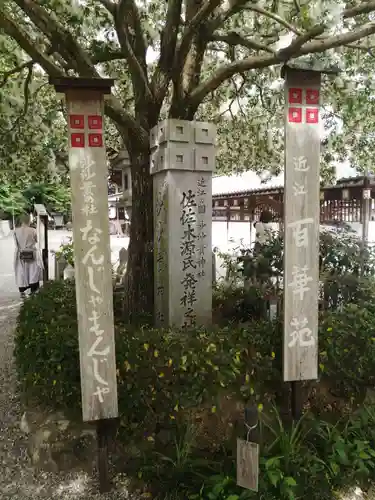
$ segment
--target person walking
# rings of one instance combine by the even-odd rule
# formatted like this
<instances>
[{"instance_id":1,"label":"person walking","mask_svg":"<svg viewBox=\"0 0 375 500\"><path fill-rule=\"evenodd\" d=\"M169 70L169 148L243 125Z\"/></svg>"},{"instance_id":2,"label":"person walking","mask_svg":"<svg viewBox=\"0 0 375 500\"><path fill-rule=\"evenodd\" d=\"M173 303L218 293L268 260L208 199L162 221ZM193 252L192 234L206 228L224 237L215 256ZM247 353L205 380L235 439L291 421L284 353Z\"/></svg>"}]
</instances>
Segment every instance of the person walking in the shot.
<instances>
[{"instance_id":1,"label":"person walking","mask_svg":"<svg viewBox=\"0 0 375 500\"><path fill-rule=\"evenodd\" d=\"M14 232L15 246L15 253L14 266L16 283L21 295L21 299L25 297L25 293L29 288L32 295L38 291L43 273L43 263L40 253L37 248L37 232L34 228L30 227L30 218L28 214L21 216L21 226L16 228Z\"/></svg>"}]
</instances>

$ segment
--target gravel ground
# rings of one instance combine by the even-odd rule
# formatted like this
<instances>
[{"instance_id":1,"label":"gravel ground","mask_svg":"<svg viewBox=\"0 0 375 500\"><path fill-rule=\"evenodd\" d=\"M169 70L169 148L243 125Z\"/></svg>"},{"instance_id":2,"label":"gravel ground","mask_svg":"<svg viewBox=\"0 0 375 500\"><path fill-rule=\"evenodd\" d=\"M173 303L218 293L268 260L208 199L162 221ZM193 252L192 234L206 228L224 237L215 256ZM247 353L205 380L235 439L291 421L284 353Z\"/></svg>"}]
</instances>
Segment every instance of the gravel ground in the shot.
<instances>
[{"instance_id":1,"label":"gravel ground","mask_svg":"<svg viewBox=\"0 0 375 500\"><path fill-rule=\"evenodd\" d=\"M127 481L125 476L116 476L116 490L109 494L103 495L96 493L98 489L96 482L85 473L59 474L36 472L31 468L26 449L27 445L27 439L20 429L20 424L22 413L17 387L15 368L13 361L13 335L17 313L17 308L9 309L4 305L0 309L0 450L0 499L25 500L53 499L70 500L114 500L127 499L136 500L135 496L130 496L126 487Z\"/></svg>"}]
</instances>

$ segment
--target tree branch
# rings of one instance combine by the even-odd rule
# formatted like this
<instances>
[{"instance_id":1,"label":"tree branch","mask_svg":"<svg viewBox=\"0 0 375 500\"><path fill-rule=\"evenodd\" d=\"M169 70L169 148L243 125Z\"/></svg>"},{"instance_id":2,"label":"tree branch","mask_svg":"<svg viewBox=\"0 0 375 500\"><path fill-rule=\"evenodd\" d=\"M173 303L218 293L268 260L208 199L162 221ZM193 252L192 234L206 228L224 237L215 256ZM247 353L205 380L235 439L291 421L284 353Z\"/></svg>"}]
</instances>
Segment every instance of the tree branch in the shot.
<instances>
[{"instance_id":1,"label":"tree branch","mask_svg":"<svg viewBox=\"0 0 375 500\"><path fill-rule=\"evenodd\" d=\"M92 77L100 77L97 72L88 55L75 40L69 31L56 21L53 16L49 15L47 11L33 0L13 0L25 13L40 31L47 37L51 44L53 49L60 53L67 62L70 62L77 72L83 76Z\"/></svg>"},{"instance_id":2,"label":"tree branch","mask_svg":"<svg viewBox=\"0 0 375 500\"><path fill-rule=\"evenodd\" d=\"M312 29L305 33L299 36L292 41L289 46L283 49L279 50L278 54L282 59L282 60L286 61L292 57L300 50L303 45L304 45L310 40L320 35L324 32L325 28L323 25L315 25Z\"/></svg>"},{"instance_id":3,"label":"tree branch","mask_svg":"<svg viewBox=\"0 0 375 500\"><path fill-rule=\"evenodd\" d=\"M35 43L23 29L15 24L14 21L6 16L4 10L0 10L0 28L2 28L7 35L14 39L25 52L30 56L32 60L39 64L50 76L64 76L64 73L62 69L54 63L52 59L41 51L39 51Z\"/></svg>"},{"instance_id":4,"label":"tree branch","mask_svg":"<svg viewBox=\"0 0 375 500\"><path fill-rule=\"evenodd\" d=\"M200 26L202 22L206 20L210 14L214 11L221 2L221 0L205 0L203 4L198 11L194 16L188 23L182 35L181 41L175 55L174 67L174 71L177 75L180 72L184 65L187 56L191 46L192 41Z\"/></svg>"},{"instance_id":5,"label":"tree branch","mask_svg":"<svg viewBox=\"0 0 375 500\"><path fill-rule=\"evenodd\" d=\"M0 84L0 88L5 86L11 76L16 75L14 74L20 73L26 68L30 70L33 66L35 64L33 60L30 60L6 72L2 75L2 81Z\"/></svg>"},{"instance_id":6,"label":"tree branch","mask_svg":"<svg viewBox=\"0 0 375 500\"><path fill-rule=\"evenodd\" d=\"M41 65L49 76L57 77L64 77L65 73L60 67L55 64L51 58L40 51L33 40L18 26L10 19L6 17L4 11L0 9L0 28L4 29L5 33L12 37L26 53L28 53L32 60ZM38 28L52 41L56 36L60 36L59 47L54 46L54 50L60 53L66 59L71 50L63 50L63 43L70 43L71 35L64 30L46 11L38 6L33 10L36 4L31 0L27 0L26 13ZM117 98L112 96L105 103L105 110L107 115L115 122L119 129L121 129L123 138L131 137L135 144L139 144L139 141L143 141L146 133L144 129L137 123L134 117L123 108ZM74 67L78 68L77 73L83 76L98 76L93 64L80 46L73 40L76 52L71 54L68 61L74 63ZM26 3L25 0L15 0L20 6ZM31 11L29 15L29 8ZM41 17L38 16L40 12Z\"/></svg>"},{"instance_id":7,"label":"tree branch","mask_svg":"<svg viewBox=\"0 0 375 500\"><path fill-rule=\"evenodd\" d=\"M229 2L229 7L221 12L213 19L208 23L208 30L211 34L225 23L227 20L238 12L241 11L248 0L236 0L238 1Z\"/></svg>"},{"instance_id":8,"label":"tree branch","mask_svg":"<svg viewBox=\"0 0 375 500\"><path fill-rule=\"evenodd\" d=\"M177 40L181 22L182 0L169 0L165 26L161 34L161 44L160 55L157 66L154 72L151 83L151 88L156 100L156 112L158 113L165 97L172 74L175 52L176 52Z\"/></svg>"},{"instance_id":9,"label":"tree branch","mask_svg":"<svg viewBox=\"0 0 375 500\"><path fill-rule=\"evenodd\" d=\"M270 56L252 56L228 65L222 66L212 77L207 79L195 88L190 95L190 99L193 107L198 105L202 102L206 95L215 90L227 79L232 77L235 74L255 69L260 69L284 62L285 62L285 52L290 46ZM295 58L306 54L323 52L328 49L337 47L354 42L375 33L375 22L370 22L353 32L338 35L308 42L289 58Z\"/></svg>"},{"instance_id":10,"label":"tree branch","mask_svg":"<svg viewBox=\"0 0 375 500\"><path fill-rule=\"evenodd\" d=\"M247 10L251 11L256 12L276 21L278 23L299 36L303 34L300 30L284 19L280 16L272 12L268 11L257 5L248 5L242 10Z\"/></svg>"},{"instance_id":11,"label":"tree branch","mask_svg":"<svg viewBox=\"0 0 375 500\"><path fill-rule=\"evenodd\" d=\"M169 0L165 26L161 35L161 53L159 61L160 65L163 69L168 71L173 63L173 58L175 53L180 22L181 18L182 0Z\"/></svg>"},{"instance_id":12,"label":"tree branch","mask_svg":"<svg viewBox=\"0 0 375 500\"><path fill-rule=\"evenodd\" d=\"M241 36L235 32L230 32L226 35L222 34L212 35L210 37L210 41L217 42L223 42L227 44L232 46L236 46L240 45L250 50L256 50L265 51L274 54L275 50L254 40L249 40Z\"/></svg>"},{"instance_id":13,"label":"tree branch","mask_svg":"<svg viewBox=\"0 0 375 500\"><path fill-rule=\"evenodd\" d=\"M152 93L149 86L147 78L147 74L139 61L137 56L134 52L133 48L130 42L129 31L125 21L127 13L127 0L120 0L120 1L116 10L114 18L117 35L122 50L128 63L133 84L133 90L135 95L143 94L148 100L152 100ZM144 54L140 54L141 59Z\"/></svg>"},{"instance_id":14,"label":"tree branch","mask_svg":"<svg viewBox=\"0 0 375 500\"><path fill-rule=\"evenodd\" d=\"M116 5L111 1L113 0L97 0L114 16L115 15Z\"/></svg>"},{"instance_id":15,"label":"tree branch","mask_svg":"<svg viewBox=\"0 0 375 500\"><path fill-rule=\"evenodd\" d=\"M146 51L147 49L143 32L140 17L139 11L134 0L119 0L118 7L118 13L121 18L122 16L122 22L131 27L133 35L133 41L130 37L129 40L135 53L147 78ZM129 36L129 29L128 34Z\"/></svg>"},{"instance_id":16,"label":"tree branch","mask_svg":"<svg viewBox=\"0 0 375 500\"><path fill-rule=\"evenodd\" d=\"M373 12L375 9L375 1L374 0L367 2L363 2L359 5L354 7L348 8L344 10L343 15L344 18L351 18L359 15L366 14Z\"/></svg>"}]
</instances>

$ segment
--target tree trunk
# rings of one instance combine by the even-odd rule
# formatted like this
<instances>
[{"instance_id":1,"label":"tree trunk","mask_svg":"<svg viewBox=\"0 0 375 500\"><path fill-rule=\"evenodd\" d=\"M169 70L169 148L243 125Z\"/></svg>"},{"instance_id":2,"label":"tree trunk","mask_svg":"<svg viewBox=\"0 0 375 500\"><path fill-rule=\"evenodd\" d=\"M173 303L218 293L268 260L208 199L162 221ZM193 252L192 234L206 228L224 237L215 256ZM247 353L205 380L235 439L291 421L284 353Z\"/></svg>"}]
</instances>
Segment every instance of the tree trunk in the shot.
<instances>
[{"instance_id":1,"label":"tree trunk","mask_svg":"<svg viewBox=\"0 0 375 500\"><path fill-rule=\"evenodd\" d=\"M148 148L129 152L132 176L132 206L130 232L130 240L128 254L127 279L125 305L127 314L131 323L148 323L153 320L154 299L153 284L153 197L152 178L149 172L150 152Z\"/></svg>"}]
</instances>

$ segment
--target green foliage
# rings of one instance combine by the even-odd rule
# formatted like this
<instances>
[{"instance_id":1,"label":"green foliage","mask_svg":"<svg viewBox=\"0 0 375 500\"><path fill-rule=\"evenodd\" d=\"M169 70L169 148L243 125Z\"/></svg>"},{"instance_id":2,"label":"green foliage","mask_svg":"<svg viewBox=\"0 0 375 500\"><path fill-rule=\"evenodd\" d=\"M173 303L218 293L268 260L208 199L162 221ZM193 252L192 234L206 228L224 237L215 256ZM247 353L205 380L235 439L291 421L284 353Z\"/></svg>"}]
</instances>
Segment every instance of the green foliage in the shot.
<instances>
[{"instance_id":1,"label":"green foliage","mask_svg":"<svg viewBox=\"0 0 375 500\"><path fill-rule=\"evenodd\" d=\"M44 204L49 211L66 212L70 209L70 190L63 185L56 185L51 182L47 183L34 183L27 185L27 187L21 187L16 184L11 184L5 181L0 187L0 213L7 217L14 215L18 215L27 211L33 212L35 203Z\"/></svg>"},{"instance_id":2,"label":"green foliage","mask_svg":"<svg viewBox=\"0 0 375 500\"><path fill-rule=\"evenodd\" d=\"M347 417L334 424L321 420L317 420L309 414L290 427L285 427L276 413L261 417L262 439L259 478L259 494L266 500L296 500L304 497L310 500L335 500L338 494L348 488L360 486L366 490L375 470L375 437L373 428L375 415L374 407L365 407L351 417ZM259 498L257 493L244 490L235 485L234 463L226 471L207 479L200 491L189 496L190 500L233 499L254 499Z\"/></svg>"},{"instance_id":3,"label":"green foliage","mask_svg":"<svg viewBox=\"0 0 375 500\"><path fill-rule=\"evenodd\" d=\"M322 318L319 328L320 368L323 376L335 381L336 390L344 394L351 395L363 392L364 388L375 386L375 338L374 333L375 313L362 304L348 304L340 310L332 311ZM368 299L373 300L374 296L373 291Z\"/></svg>"},{"instance_id":4,"label":"green foliage","mask_svg":"<svg viewBox=\"0 0 375 500\"><path fill-rule=\"evenodd\" d=\"M57 185L50 182L48 183L33 183L27 186L23 191L23 196L27 201L29 210L32 211L35 204L44 204L48 211L54 211L66 213L70 208L70 190L63 185Z\"/></svg>"},{"instance_id":5,"label":"green foliage","mask_svg":"<svg viewBox=\"0 0 375 500\"><path fill-rule=\"evenodd\" d=\"M24 212L27 204L26 200L21 191L14 186L5 182L0 185L0 217L9 217L14 214L15 215L19 215Z\"/></svg>"},{"instance_id":6,"label":"green foliage","mask_svg":"<svg viewBox=\"0 0 375 500\"><path fill-rule=\"evenodd\" d=\"M226 255L222 255L227 271L227 279L219 281L214 291L213 299L216 309L220 315L219 320L247 321L251 318L264 318L266 313L264 299L270 296L282 298L283 270L283 236L274 233L272 238L262 246L260 251L243 247L237 248L235 252L239 257ZM362 301L371 294L375 269L375 252L373 247L363 247L361 242L355 234L345 228L329 230L322 230L320 237L320 280L322 284L321 293L321 306L326 310L335 310L342 307L346 304Z\"/></svg>"},{"instance_id":7,"label":"green foliage","mask_svg":"<svg viewBox=\"0 0 375 500\"><path fill-rule=\"evenodd\" d=\"M260 6L241 3L232 9L222 2L208 10L192 28L193 37L185 37L186 53L177 54L175 43L188 33L195 9L187 9L186 18L168 10L166 3L157 1L132 3L133 15L126 17L125 30L129 37L128 44L120 46L117 40L123 40L119 26L115 23L111 4L100 0L92 0L83 3L58 0L45 0L38 10L13 0L3 0L1 7L1 27L5 34L0 39L1 62L0 69L7 81L3 85L2 127L8 140L3 146L5 160L9 154L18 171L24 166L32 176L32 162L40 173L65 146L64 125L57 101L38 70L24 63L26 58L20 47L48 73L81 76L104 74L116 79L114 94L118 104L109 114L118 128L124 127L127 138L131 137L139 122L156 124L157 119L170 114L207 119L219 124L219 146L218 167L221 172L246 169L279 171L283 162L283 91L279 65L290 57L306 68L339 65L341 72L339 77L324 77L322 114L326 135L323 150L324 175L330 178L336 160L348 159L355 166L365 170L373 148L374 127L371 119L373 106L373 58L367 44L371 47L372 29L362 32L361 28L371 20L373 8L344 12L344 5L328 0L309 2L277 2L266 0ZM307 37L302 45L292 46L291 32ZM176 88L172 96L170 91L171 75L181 73L181 79L173 81ZM109 139L119 143L119 135L112 123ZM149 117L149 121L134 119L135 111ZM24 147L16 148L18 132L22 135ZM342 38L342 47L329 48L337 44L337 32ZM325 36L325 45L317 43L317 36ZM287 45L291 51L288 56L281 51ZM121 106L130 116L116 112ZM152 91L149 97L144 81ZM58 127L51 127L51 118ZM346 44L345 34L351 38Z\"/></svg>"},{"instance_id":8,"label":"green foliage","mask_svg":"<svg viewBox=\"0 0 375 500\"><path fill-rule=\"evenodd\" d=\"M39 294L27 300L21 309L18 321L15 354L19 377L29 394L36 395L46 402L50 399L57 406L63 405L74 408L80 399L80 382L76 308L74 284L66 282L54 281L46 284Z\"/></svg>"},{"instance_id":9,"label":"green foliage","mask_svg":"<svg viewBox=\"0 0 375 500\"><path fill-rule=\"evenodd\" d=\"M27 59L15 41L1 33L0 38L0 175L0 180L16 186L21 190L29 182L66 182L67 170L67 155L63 153L66 147L66 136L64 119L61 113L61 107L51 87L47 85L45 78L39 70L26 64ZM22 69L14 71L18 66Z\"/></svg>"},{"instance_id":10,"label":"green foliage","mask_svg":"<svg viewBox=\"0 0 375 500\"><path fill-rule=\"evenodd\" d=\"M74 266L74 255L73 240L74 239L70 238L68 243L63 243L55 253L56 258L58 259L62 258L66 260L73 268Z\"/></svg>"},{"instance_id":11,"label":"green foliage","mask_svg":"<svg viewBox=\"0 0 375 500\"><path fill-rule=\"evenodd\" d=\"M233 437L245 435L242 419L228 424L224 419L224 402L232 400L231 415L238 405L259 404L261 425L260 491L266 500L297 500L303 495L312 500L333 500L335 490L359 483L365 486L375 470L374 454L375 444L375 411L368 408L336 422L316 421L314 401L310 400L311 414L293 425L285 424L270 404L283 383L280 371L281 349L280 325L262 321L251 321L244 327L233 326L189 331L127 328L123 323L116 324L116 351L120 422L120 438L127 443L126 449L137 449L130 462L136 475L144 480L153 491L175 492L177 498L196 500L256 499L256 495L238 488L234 481ZM72 282L50 282L22 305L18 320L15 354L19 377L25 392L49 406L80 410L80 396L78 338L74 286ZM341 310L323 312L319 330L321 380L333 381L349 403L359 390L373 387L375 310L367 307L367 300L373 304L373 294L355 304L347 305Z\"/></svg>"},{"instance_id":12,"label":"green foliage","mask_svg":"<svg viewBox=\"0 0 375 500\"><path fill-rule=\"evenodd\" d=\"M117 326L116 349L120 405L125 425L136 423L139 430L154 433L156 423L174 421L183 410L205 404L215 409L220 390L236 394L245 399L257 392L257 381L268 382L276 376L272 368L275 356L266 340L273 334L267 323L253 324L251 331L243 328L233 329L226 328L207 331L203 329L189 332L150 329L128 330L122 325ZM42 288L39 294L26 301L22 307L19 317L16 340L16 355L21 377L25 381L27 388L41 390L41 398L55 404L63 403L72 404L70 397L78 396L79 363L73 368L73 359L77 360L78 339L75 309L74 286L68 282L53 282ZM58 376L65 359L69 359L68 368L63 377ZM257 355L249 350L250 338L259 351ZM37 357L30 355L37 343L39 348ZM66 381L67 373L71 373L70 382ZM66 402L63 397L69 387ZM79 397L73 402L79 405Z\"/></svg>"}]
</instances>

